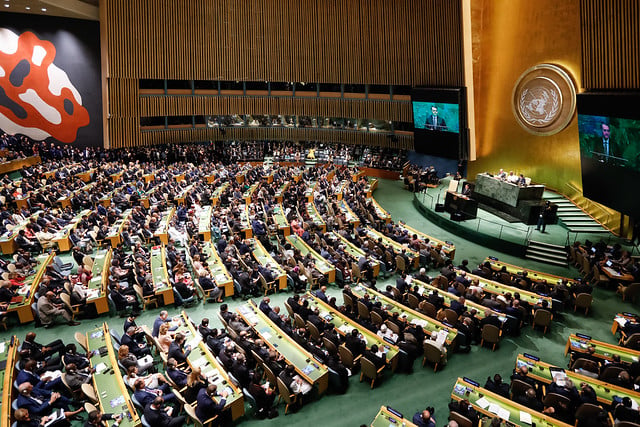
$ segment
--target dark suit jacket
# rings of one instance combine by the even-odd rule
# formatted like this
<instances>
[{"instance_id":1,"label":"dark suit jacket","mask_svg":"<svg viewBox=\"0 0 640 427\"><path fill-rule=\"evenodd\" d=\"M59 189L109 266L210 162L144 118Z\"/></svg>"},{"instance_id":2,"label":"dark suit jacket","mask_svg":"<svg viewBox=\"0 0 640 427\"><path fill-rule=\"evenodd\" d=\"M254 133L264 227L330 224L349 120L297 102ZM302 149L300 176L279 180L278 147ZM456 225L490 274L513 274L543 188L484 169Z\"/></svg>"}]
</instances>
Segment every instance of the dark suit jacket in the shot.
<instances>
[{"instance_id":1,"label":"dark suit jacket","mask_svg":"<svg viewBox=\"0 0 640 427\"><path fill-rule=\"evenodd\" d=\"M172 369L168 368L166 372L171 379L177 386L181 388L187 385L187 383L188 375L184 372L178 369Z\"/></svg>"},{"instance_id":2,"label":"dark suit jacket","mask_svg":"<svg viewBox=\"0 0 640 427\"><path fill-rule=\"evenodd\" d=\"M214 416L219 415L222 411L227 401L221 397L219 403L216 403L206 392L206 388L202 388L198 393L197 400L196 414L201 421L204 422L210 418Z\"/></svg>"},{"instance_id":3,"label":"dark suit jacket","mask_svg":"<svg viewBox=\"0 0 640 427\"><path fill-rule=\"evenodd\" d=\"M151 425L155 427L168 427L172 419L163 409L157 410L152 409L149 403L144 410L144 415L147 422Z\"/></svg>"}]
</instances>

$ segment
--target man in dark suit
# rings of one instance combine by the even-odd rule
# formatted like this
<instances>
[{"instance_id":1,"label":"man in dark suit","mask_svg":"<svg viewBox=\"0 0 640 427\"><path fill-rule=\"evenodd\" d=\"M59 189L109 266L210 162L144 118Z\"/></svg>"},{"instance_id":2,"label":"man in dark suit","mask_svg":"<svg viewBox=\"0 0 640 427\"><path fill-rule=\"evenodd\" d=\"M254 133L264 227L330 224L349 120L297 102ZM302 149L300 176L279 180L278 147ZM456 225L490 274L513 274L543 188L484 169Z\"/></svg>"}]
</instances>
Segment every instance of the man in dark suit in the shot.
<instances>
[{"instance_id":1,"label":"man in dark suit","mask_svg":"<svg viewBox=\"0 0 640 427\"><path fill-rule=\"evenodd\" d=\"M167 368L166 372L170 379L181 389L187 385L188 375L187 373L177 368L177 361L173 358L167 359Z\"/></svg>"},{"instance_id":2,"label":"man in dark suit","mask_svg":"<svg viewBox=\"0 0 640 427\"><path fill-rule=\"evenodd\" d=\"M447 127L446 123L444 119L438 115L438 109L435 105L431 107L431 115L427 116L425 124L425 129L431 130L446 131Z\"/></svg>"},{"instance_id":3,"label":"man in dark suit","mask_svg":"<svg viewBox=\"0 0 640 427\"><path fill-rule=\"evenodd\" d=\"M499 318L495 315L489 310L485 310L484 314L484 318L480 321L481 328L488 324L501 328L502 327L502 323Z\"/></svg>"},{"instance_id":4,"label":"man in dark suit","mask_svg":"<svg viewBox=\"0 0 640 427\"><path fill-rule=\"evenodd\" d=\"M184 416L173 417L173 408L164 406L164 400L162 397L158 396L150 403L144 408L144 415L147 422L154 427L179 427L185 425L186 421Z\"/></svg>"},{"instance_id":5,"label":"man in dark suit","mask_svg":"<svg viewBox=\"0 0 640 427\"><path fill-rule=\"evenodd\" d=\"M407 289L406 276L406 272L402 272L400 277L396 279L396 288L400 291L401 295L405 293Z\"/></svg>"},{"instance_id":6,"label":"man in dark suit","mask_svg":"<svg viewBox=\"0 0 640 427\"><path fill-rule=\"evenodd\" d=\"M145 407L152 402L153 402L156 397L162 396L166 403L167 402L173 400L175 401L175 395L171 393L164 394L162 389L151 389L146 387L143 379L137 379L134 384L135 391L134 392L134 396L141 406Z\"/></svg>"},{"instance_id":7,"label":"man in dark suit","mask_svg":"<svg viewBox=\"0 0 640 427\"><path fill-rule=\"evenodd\" d=\"M366 349L366 345L364 341L359 337L359 332L357 329L353 329L350 334L345 335L345 344L348 349L353 353L354 358L364 353Z\"/></svg>"},{"instance_id":8,"label":"man in dark suit","mask_svg":"<svg viewBox=\"0 0 640 427\"><path fill-rule=\"evenodd\" d=\"M185 337L182 333L177 333L174 340L170 345L168 353L168 358L174 358L178 364L182 364L186 362L188 356L191 352L191 348L188 344L185 348L184 345Z\"/></svg>"},{"instance_id":9,"label":"man in dark suit","mask_svg":"<svg viewBox=\"0 0 640 427\"><path fill-rule=\"evenodd\" d=\"M380 356L378 354L379 350L377 345L373 344L369 350L364 350L363 357L365 358L374 364L377 370L385 366L386 362L384 355Z\"/></svg>"},{"instance_id":10,"label":"man in dark suit","mask_svg":"<svg viewBox=\"0 0 640 427\"><path fill-rule=\"evenodd\" d=\"M47 414L51 408L61 408L68 412L71 400L63 396L56 392L51 392L44 390L40 390L35 392L32 383L26 382L19 385L18 389L19 393L17 400L17 406L28 410L30 414L42 416Z\"/></svg>"},{"instance_id":11,"label":"man in dark suit","mask_svg":"<svg viewBox=\"0 0 640 427\"><path fill-rule=\"evenodd\" d=\"M139 342L135 339L136 329L134 326L130 326L126 332L121 339L121 345L128 345L130 352L134 354L137 358L141 358L151 353L147 346L145 342Z\"/></svg>"},{"instance_id":12,"label":"man in dark suit","mask_svg":"<svg viewBox=\"0 0 640 427\"><path fill-rule=\"evenodd\" d=\"M197 397L196 415L202 423L204 423L211 418L218 415L221 415L223 409L226 403L226 398L228 394L224 389L219 395L221 398L217 404L213 397L218 396L216 385L212 384L199 390ZM220 421L218 418L216 425L219 425Z\"/></svg>"}]
</instances>

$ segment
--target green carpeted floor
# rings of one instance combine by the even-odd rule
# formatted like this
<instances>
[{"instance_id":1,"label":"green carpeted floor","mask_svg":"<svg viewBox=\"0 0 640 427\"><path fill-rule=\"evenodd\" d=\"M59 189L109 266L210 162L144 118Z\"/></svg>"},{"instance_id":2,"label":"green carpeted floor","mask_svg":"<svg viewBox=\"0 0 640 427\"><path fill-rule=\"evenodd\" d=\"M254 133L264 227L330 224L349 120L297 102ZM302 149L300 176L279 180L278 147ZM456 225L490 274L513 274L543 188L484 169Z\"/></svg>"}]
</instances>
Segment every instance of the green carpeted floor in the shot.
<instances>
[{"instance_id":1,"label":"green carpeted floor","mask_svg":"<svg viewBox=\"0 0 640 427\"><path fill-rule=\"evenodd\" d=\"M505 338L494 353L488 348L474 347L469 354L455 354L450 356L448 365L437 373L433 373L432 368L420 366L420 360L416 361L412 375L387 373L383 381L372 391L366 382L360 384L357 377L351 377L349 390L343 395L327 395L305 406L297 413L284 416L284 405L279 408L280 416L272 420L241 419L238 424L245 426L275 426L279 425L304 426L317 422L327 426L357 426L370 423L381 405L390 405L403 413L410 419L416 411L424 409L428 405L436 408L435 416L439 425L445 425L448 413L447 406L453 385L457 376L465 376L483 383L490 374L499 373L506 378L511 374L517 353L525 352L539 356L543 361L562 366L567 363L563 355L566 339L571 332L580 332L590 335L596 339L612 343L617 342L610 331L613 315L620 311L635 311L635 307L622 301L612 290L595 289L593 309L586 318L583 314L565 313L555 318L549 332L544 336L541 330L525 329L519 338ZM380 184L374 195L376 199L392 215L393 219L405 221L410 225L435 237L453 241L456 245L456 263L467 258L473 266L489 255L494 255L507 262L571 277L579 275L575 269L568 269L530 262L507 254L485 249L471 241L461 239L434 226L421 216L412 204L412 193L403 190L401 181L380 180ZM73 328L62 326L48 330L36 328L38 342L45 343L58 338L72 343L74 331L84 332L106 321L121 333L124 319L103 317L93 320L84 320L80 326ZM198 321L207 316L215 326L220 326L216 315L219 304L208 304L187 310L194 321ZM0 339L7 339L12 333L22 340L27 331L33 330L33 323L23 326L17 326L0 334ZM148 310L140 316L137 323L151 325L159 310ZM283 306L288 293L271 296L272 304ZM342 301L340 290L334 286L328 292ZM242 303L228 299L228 303L232 309ZM388 283L396 281L392 276ZM379 287L386 283L378 282Z\"/></svg>"}]
</instances>

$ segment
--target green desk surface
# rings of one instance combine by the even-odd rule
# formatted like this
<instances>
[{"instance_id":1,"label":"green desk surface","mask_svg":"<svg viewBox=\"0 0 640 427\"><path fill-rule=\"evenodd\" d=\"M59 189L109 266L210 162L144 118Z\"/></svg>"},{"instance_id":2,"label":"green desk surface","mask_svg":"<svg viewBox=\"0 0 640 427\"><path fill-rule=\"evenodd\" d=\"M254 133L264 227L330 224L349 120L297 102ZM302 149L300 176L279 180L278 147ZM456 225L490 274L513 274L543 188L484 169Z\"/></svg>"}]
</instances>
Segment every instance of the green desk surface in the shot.
<instances>
[{"instance_id":1,"label":"green desk surface","mask_svg":"<svg viewBox=\"0 0 640 427\"><path fill-rule=\"evenodd\" d=\"M303 297L308 300L310 308L318 308L321 317L334 326L337 331L342 335L350 334L353 329L357 329L363 337L366 342L366 347L369 348L375 344L378 348L386 353L386 359L389 364L395 367L396 357L399 352L399 347L389 343L368 329L345 316L335 309L313 295L309 292Z\"/></svg>"},{"instance_id":2,"label":"green desk surface","mask_svg":"<svg viewBox=\"0 0 640 427\"><path fill-rule=\"evenodd\" d=\"M628 397L640 404L640 393L632 390L627 389L584 375L566 369L565 374L573 383L578 389L583 382L592 386L600 403L611 404L614 396L624 397ZM544 362L535 360L520 354L516 360L516 366L528 365L529 369L529 376L538 381L548 384L553 381L549 367L560 368Z\"/></svg>"},{"instance_id":3,"label":"green desk surface","mask_svg":"<svg viewBox=\"0 0 640 427\"><path fill-rule=\"evenodd\" d=\"M399 222L395 225L403 230L405 230L411 235L415 234L424 239L429 239L429 242L434 242L438 245L441 245L443 250L451 260L454 258L456 246L452 242L444 241L438 239L424 233L415 229L404 223Z\"/></svg>"},{"instance_id":4,"label":"green desk surface","mask_svg":"<svg viewBox=\"0 0 640 427\"><path fill-rule=\"evenodd\" d=\"M352 293L360 298L367 292L371 300L381 302L383 308L389 313L399 313L400 318L404 319L409 323L413 323L422 327L429 336L433 332L447 331L446 343L449 347L457 335L457 329L447 326L440 322L414 310L392 299L387 297L372 289L359 286L352 289Z\"/></svg>"},{"instance_id":5,"label":"green desk surface","mask_svg":"<svg viewBox=\"0 0 640 427\"><path fill-rule=\"evenodd\" d=\"M335 239L339 240L344 246L344 251L357 263L361 256L365 256L366 254L363 250L359 248L347 239L338 233L332 231L328 233ZM379 266L380 262L377 260L367 256L367 258L372 267Z\"/></svg>"},{"instance_id":6,"label":"green desk surface","mask_svg":"<svg viewBox=\"0 0 640 427\"><path fill-rule=\"evenodd\" d=\"M517 425L524 427L531 427L531 424L521 421L521 413L523 412L530 415L533 423L538 427L570 427L569 425L544 414L532 410L515 402L489 391L462 378L458 378L455 384L451 395L452 399L457 400L467 399L472 406L479 412L492 417L496 415ZM498 408L503 410L498 415Z\"/></svg>"},{"instance_id":7,"label":"green desk surface","mask_svg":"<svg viewBox=\"0 0 640 427\"><path fill-rule=\"evenodd\" d=\"M106 293L106 280L109 271L112 249L108 248L109 249L99 249L96 254L91 272L93 278L89 281L88 285L91 295L87 297L87 302Z\"/></svg>"},{"instance_id":8,"label":"green desk surface","mask_svg":"<svg viewBox=\"0 0 640 427\"><path fill-rule=\"evenodd\" d=\"M285 182L276 190L275 197L283 197L284 195L284 193L289 186L290 184L289 182Z\"/></svg>"},{"instance_id":9,"label":"green desk surface","mask_svg":"<svg viewBox=\"0 0 640 427\"><path fill-rule=\"evenodd\" d=\"M453 300L458 300L459 297L447 292L441 290L431 285L416 279L412 279L411 286L417 285L422 288L419 292L425 297L434 290L437 290L439 295L444 299L444 305L448 308ZM481 319L485 317L484 311L489 308L466 299L465 304L468 308L472 308L477 310L476 316ZM505 321L506 319L505 315L494 310L489 309L493 315L495 315L499 317L501 321Z\"/></svg>"},{"instance_id":10,"label":"green desk surface","mask_svg":"<svg viewBox=\"0 0 640 427\"><path fill-rule=\"evenodd\" d=\"M513 295L517 291L520 295L520 300L524 301L532 305L534 305L543 300L547 300L550 309L552 306L552 298L548 296L544 297L535 293L524 290L503 284L496 281L486 279L480 276L467 273L467 277L471 280L478 279L480 288L482 286L483 291L498 295L500 295L509 292Z\"/></svg>"},{"instance_id":11,"label":"green desk surface","mask_svg":"<svg viewBox=\"0 0 640 427\"><path fill-rule=\"evenodd\" d=\"M157 293L171 287L167 270L165 255L165 250L164 246L155 246L151 248L151 269L152 279L155 291Z\"/></svg>"},{"instance_id":12,"label":"green desk surface","mask_svg":"<svg viewBox=\"0 0 640 427\"><path fill-rule=\"evenodd\" d=\"M280 204L274 206L272 213L274 220L279 228L285 228L289 227L289 223L284 213L283 206Z\"/></svg>"},{"instance_id":13,"label":"green desk surface","mask_svg":"<svg viewBox=\"0 0 640 427\"><path fill-rule=\"evenodd\" d=\"M204 255L210 271L217 286L222 286L227 283L234 281L222 262L211 242L209 241L203 244L202 251Z\"/></svg>"},{"instance_id":14,"label":"green desk surface","mask_svg":"<svg viewBox=\"0 0 640 427\"><path fill-rule=\"evenodd\" d=\"M190 367L200 367L203 375L207 377L210 383L215 384L219 394L222 390L226 390L229 394L226 400L225 408L228 409L237 405L242 408L242 413L236 413L233 419L236 419L244 413L244 399L242 391L233 384L224 368L217 361L215 357L194 327L186 313L182 311L181 316L176 319L180 319L179 325L175 332L181 332L185 337L185 343L192 346L192 350L187 359ZM219 398L215 396L214 400L219 403Z\"/></svg>"},{"instance_id":15,"label":"green desk surface","mask_svg":"<svg viewBox=\"0 0 640 427\"><path fill-rule=\"evenodd\" d=\"M211 231L211 219L213 206L206 206L200 211L199 218L199 232L200 234Z\"/></svg>"},{"instance_id":16,"label":"green desk surface","mask_svg":"<svg viewBox=\"0 0 640 427\"><path fill-rule=\"evenodd\" d=\"M175 200L180 199L184 199L189 192L193 189L194 185L195 184L190 184L182 189L178 195L173 199Z\"/></svg>"},{"instance_id":17,"label":"green desk surface","mask_svg":"<svg viewBox=\"0 0 640 427\"><path fill-rule=\"evenodd\" d=\"M339 200L338 205L341 211L345 214L346 220L350 223L354 223L358 222L359 224L359 219L351 209L345 202L344 200Z\"/></svg>"},{"instance_id":18,"label":"green desk surface","mask_svg":"<svg viewBox=\"0 0 640 427\"><path fill-rule=\"evenodd\" d=\"M251 198L253 194L257 188L259 184L258 182L254 183L243 193L243 199Z\"/></svg>"},{"instance_id":19,"label":"green desk surface","mask_svg":"<svg viewBox=\"0 0 640 427\"><path fill-rule=\"evenodd\" d=\"M252 255L261 266L269 266L277 280L286 275L286 274L282 267L273 259L260 242L256 239L249 239L249 245L252 249Z\"/></svg>"},{"instance_id":20,"label":"green desk surface","mask_svg":"<svg viewBox=\"0 0 640 427\"><path fill-rule=\"evenodd\" d=\"M5 365L3 369L0 369L0 384L4 385L2 394L0 394L0 404L3 402L8 402L11 400L10 395L13 387L12 384L13 381L9 381L8 377L12 377L12 373L14 368L15 363L9 363L14 360L18 345L17 346L18 340L14 339L14 346L11 346L11 340L4 341L0 343L0 363ZM7 384L5 384L5 377L7 377ZM7 376L7 371L10 374Z\"/></svg>"},{"instance_id":21,"label":"green desk surface","mask_svg":"<svg viewBox=\"0 0 640 427\"><path fill-rule=\"evenodd\" d=\"M615 354L619 355L622 362L631 364L631 363L639 361L640 355L640 351L635 350L587 338L586 336L578 336L574 334L571 334L568 339L565 349L565 355L570 351L577 353L586 353L589 346L595 347L595 351L594 355L604 360L611 360L613 355Z\"/></svg>"},{"instance_id":22,"label":"green desk surface","mask_svg":"<svg viewBox=\"0 0 640 427\"><path fill-rule=\"evenodd\" d=\"M102 413L121 413L125 412L131 414L132 418L130 421L126 415L120 425L126 427L140 426L141 423L137 413L130 399L129 393L127 389L118 366L115 351L112 345L107 323L87 333L88 347L89 351L97 350L105 346L108 352L103 356L96 354L90 359L91 366L97 369L93 376L93 384L99 403Z\"/></svg>"},{"instance_id":23,"label":"green desk surface","mask_svg":"<svg viewBox=\"0 0 640 427\"><path fill-rule=\"evenodd\" d=\"M311 181L306 183L307 186L305 190L305 196L308 197L312 197L316 186L317 186L317 182L315 181Z\"/></svg>"},{"instance_id":24,"label":"green desk surface","mask_svg":"<svg viewBox=\"0 0 640 427\"><path fill-rule=\"evenodd\" d=\"M159 225L154 234L154 235L158 236L156 235L164 234L168 232L170 222L175 212L175 208L170 208L172 209L168 209L162 213L162 217L160 221L159 220Z\"/></svg>"},{"instance_id":25,"label":"green desk surface","mask_svg":"<svg viewBox=\"0 0 640 427\"><path fill-rule=\"evenodd\" d=\"M380 238L382 238L383 244L386 246L391 246L396 254L400 254L405 249L407 255L411 261L412 260L420 255L418 253L408 247L408 245L404 245L371 228L372 227L367 226L366 230L368 237L376 241Z\"/></svg>"},{"instance_id":26,"label":"green desk surface","mask_svg":"<svg viewBox=\"0 0 640 427\"><path fill-rule=\"evenodd\" d=\"M226 182L221 185L220 185L213 191L212 196L212 200L219 200L220 197L223 192L229 187L229 183L227 182Z\"/></svg>"},{"instance_id":27,"label":"green desk surface","mask_svg":"<svg viewBox=\"0 0 640 427\"><path fill-rule=\"evenodd\" d=\"M298 237L298 236L294 234L286 237L286 239L291 245L299 250L302 256L306 257L310 253L315 262L315 267L323 274L327 274L332 271L335 271L335 268L324 258L309 246L303 239Z\"/></svg>"},{"instance_id":28,"label":"green desk surface","mask_svg":"<svg viewBox=\"0 0 640 427\"><path fill-rule=\"evenodd\" d=\"M310 218L312 222L316 225L320 227L326 226L325 222L324 221L318 212L313 202L308 202L306 205L306 211Z\"/></svg>"},{"instance_id":29,"label":"green desk surface","mask_svg":"<svg viewBox=\"0 0 640 427\"><path fill-rule=\"evenodd\" d=\"M371 198L372 203L376 214L381 220L391 220L391 216L385 209L381 207L377 201L373 198Z\"/></svg>"},{"instance_id":30,"label":"green desk surface","mask_svg":"<svg viewBox=\"0 0 640 427\"><path fill-rule=\"evenodd\" d=\"M405 418L400 417L392 413L383 405L380 410L370 425L372 427L417 427L411 421Z\"/></svg>"},{"instance_id":31,"label":"green desk surface","mask_svg":"<svg viewBox=\"0 0 640 427\"><path fill-rule=\"evenodd\" d=\"M110 227L107 235L107 239L113 238L119 236L125 224L128 220L132 212L131 208L124 211L120 219L119 219Z\"/></svg>"},{"instance_id":32,"label":"green desk surface","mask_svg":"<svg viewBox=\"0 0 640 427\"><path fill-rule=\"evenodd\" d=\"M31 219L36 219L42 211L37 211L28 218L16 225L12 230L5 233L0 237L0 242L6 242L11 241L18 235L20 230L24 229Z\"/></svg>"},{"instance_id":33,"label":"green desk surface","mask_svg":"<svg viewBox=\"0 0 640 427\"><path fill-rule=\"evenodd\" d=\"M77 227L78 222L83 218L91 213L91 210L85 209L77 214L72 220L55 234L54 240L62 239L69 236L70 232Z\"/></svg>"},{"instance_id":34,"label":"green desk surface","mask_svg":"<svg viewBox=\"0 0 640 427\"><path fill-rule=\"evenodd\" d=\"M499 261L500 260L494 260L490 258L486 258L483 262L489 262L493 271L500 271L504 265L509 273L515 275L524 271L527 271L527 275L529 279L535 282L539 282L546 281L547 284L552 286L558 284L558 281L567 280L569 285L576 281L567 277L559 276L548 273L533 270Z\"/></svg>"},{"instance_id":35,"label":"green desk surface","mask_svg":"<svg viewBox=\"0 0 640 427\"><path fill-rule=\"evenodd\" d=\"M13 311L23 306L32 304L35 292L40 283L48 265L50 264L55 256L55 252L51 252L50 254L42 254L36 257L37 264L34 273L26 277L23 283L17 291L18 294L24 297L21 302L12 303L8 305L7 311Z\"/></svg>"},{"instance_id":36,"label":"green desk surface","mask_svg":"<svg viewBox=\"0 0 640 427\"><path fill-rule=\"evenodd\" d=\"M312 384L328 381L328 371L326 367L312 357L313 356L300 346L291 338L276 326L250 301L250 302L235 309L238 313L255 331L261 338L285 358L289 364L293 365L298 373L308 382Z\"/></svg>"}]
</instances>

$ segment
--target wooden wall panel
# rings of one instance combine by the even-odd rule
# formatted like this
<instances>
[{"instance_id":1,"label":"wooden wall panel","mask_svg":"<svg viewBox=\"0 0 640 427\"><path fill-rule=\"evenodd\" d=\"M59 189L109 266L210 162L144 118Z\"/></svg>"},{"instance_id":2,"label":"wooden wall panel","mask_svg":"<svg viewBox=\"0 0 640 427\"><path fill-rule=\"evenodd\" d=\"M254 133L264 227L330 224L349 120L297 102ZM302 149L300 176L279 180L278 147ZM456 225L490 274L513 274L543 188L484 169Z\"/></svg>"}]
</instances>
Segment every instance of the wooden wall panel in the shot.
<instances>
[{"instance_id":1,"label":"wooden wall panel","mask_svg":"<svg viewBox=\"0 0 640 427\"><path fill-rule=\"evenodd\" d=\"M411 122L412 118L411 103L405 102L358 100L324 99L313 98L303 99L268 97L229 97L221 96L217 97L201 96L149 96L139 98L139 109L141 117L193 115L226 115L230 114L295 115L324 116L350 118L365 118L378 120Z\"/></svg>"},{"instance_id":2,"label":"wooden wall panel","mask_svg":"<svg viewBox=\"0 0 640 427\"><path fill-rule=\"evenodd\" d=\"M408 104L367 100L307 100L263 97L246 99L239 98L169 97L162 99L140 97L137 88L140 79L217 80L415 85L460 86L464 81L462 54L460 0L349 0L247 0L243 2L228 0L103 0L100 7L106 10L101 23L106 29L107 65L109 84L109 123L111 146L158 142L153 137L140 135L139 120L141 116L238 113L317 115L411 121L411 113Z\"/></svg>"},{"instance_id":3,"label":"wooden wall panel","mask_svg":"<svg viewBox=\"0 0 640 427\"><path fill-rule=\"evenodd\" d=\"M600 0L581 0L580 6L582 42L583 76L583 87L590 89L640 89L640 3L636 0L619 0L608 2L604 2Z\"/></svg>"},{"instance_id":4,"label":"wooden wall panel","mask_svg":"<svg viewBox=\"0 0 640 427\"><path fill-rule=\"evenodd\" d=\"M229 140L280 140L299 141L318 140L333 143L343 143L357 145L371 145L403 149L413 149L413 135L399 135L394 142L384 134L380 134L360 132L338 132L329 130L315 129L273 128L228 128L224 136L215 128L185 128L163 130L145 131L141 133L141 137L137 144L148 145L171 143Z\"/></svg>"}]
</instances>

